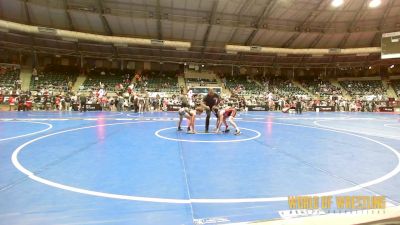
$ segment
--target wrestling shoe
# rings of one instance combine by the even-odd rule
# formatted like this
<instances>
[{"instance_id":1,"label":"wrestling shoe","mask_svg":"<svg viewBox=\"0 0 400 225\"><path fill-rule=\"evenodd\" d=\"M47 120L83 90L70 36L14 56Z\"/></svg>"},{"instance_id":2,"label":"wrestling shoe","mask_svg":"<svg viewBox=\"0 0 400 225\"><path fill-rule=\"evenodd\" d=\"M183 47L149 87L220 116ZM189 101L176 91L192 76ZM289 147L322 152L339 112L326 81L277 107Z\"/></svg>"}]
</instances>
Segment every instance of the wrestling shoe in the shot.
<instances>
[{"instance_id":1,"label":"wrestling shoe","mask_svg":"<svg viewBox=\"0 0 400 225\"><path fill-rule=\"evenodd\" d=\"M233 134L236 135L240 135L242 133L239 131L237 131Z\"/></svg>"},{"instance_id":2,"label":"wrestling shoe","mask_svg":"<svg viewBox=\"0 0 400 225\"><path fill-rule=\"evenodd\" d=\"M230 129L227 129L223 132L228 133L230 132Z\"/></svg>"},{"instance_id":3,"label":"wrestling shoe","mask_svg":"<svg viewBox=\"0 0 400 225\"><path fill-rule=\"evenodd\" d=\"M177 130L178 131L182 131L183 130L180 126Z\"/></svg>"}]
</instances>

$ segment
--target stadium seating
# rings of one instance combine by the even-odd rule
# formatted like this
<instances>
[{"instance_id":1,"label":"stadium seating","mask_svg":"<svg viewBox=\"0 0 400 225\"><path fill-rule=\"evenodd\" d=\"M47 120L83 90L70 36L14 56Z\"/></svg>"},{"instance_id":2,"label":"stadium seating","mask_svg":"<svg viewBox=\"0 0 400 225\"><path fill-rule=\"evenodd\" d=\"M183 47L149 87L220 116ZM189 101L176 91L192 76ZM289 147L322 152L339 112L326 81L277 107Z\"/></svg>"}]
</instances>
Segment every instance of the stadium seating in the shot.
<instances>
[{"instance_id":1,"label":"stadium seating","mask_svg":"<svg viewBox=\"0 0 400 225\"><path fill-rule=\"evenodd\" d=\"M190 86L198 86L196 85L202 86L215 85L217 84L217 80L215 79L199 78L186 78L185 80L187 85Z\"/></svg>"},{"instance_id":2,"label":"stadium seating","mask_svg":"<svg viewBox=\"0 0 400 225\"><path fill-rule=\"evenodd\" d=\"M400 97L400 80L392 80L391 83L398 97Z\"/></svg>"},{"instance_id":3,"label":"stadium seating","mask_svg":"<svg viewBox=\"0 0 400 225\"><path fill-rule=\"evenodd\" d=\"M341 89L333 85L328 81L326 81L318 79L314 79L312 80L305 80L301 82L302 86L307 89L314 94L316 94L322 96L328 96L336 94L341 95L342 93Z\"/></svg>"},{"instance_id":4,"label":"stadium seating","mask_svg":"<svg viewBox=\"0 0 400 225\"><path fill-rule=\"evenodd\" d=\"M207 70L199 71L188 69L184 71L185 83L188 88L199 87L199 86L206 87L213 87L220 86L216 78L216 74L212 71Z\"/></svg>"},{"instance_id":5,"label":"stadium seating","mask_svg":"<svg viewBox=\"0 0 400 225\"><path fill-rule=\"evenodd\" d=\"M15 87L15 81L19 79L20 70L12 70L8 69L8 70L3 73L5 74L0 74L0 86L6 88L11 88Z\"/></svg>"},{"instance_id":6,"label":"stadium seating","mask_svg":"<svg viewBox=\"0 0 400 225\"><path fill-rule=\"evenodd\" d=\"M171 72L170 73L166 72L161 73L161 75L159 71L143 71L143 76L144 76L147 83L145 86L146 90L150 92L164 92L172 94L178 94L180 93L180 89L178 85L178 79L175 73Z\"/></svg>"},{"instance_id":7,"label":"stadium seating","mask_svg":"<svg viewBox=\"0 0 400 225\"><path fill-rule=\"evenodd\" d=\"M66 91L68 88L68 84L69 80L74 81L74 79L71 80L71 77L66 74L52 73L44 73L40 75L39 75L37 81L34 77L31 81L30 86L31 91L32 90L39 90L42 88L52 88L56 90L62 91Z\"/></svg>"},{"instance_id":8,"label":"stadium seating","mask_svg":"<svg viewBox=\"0 0 400 225\"><path fill-rule=\"evenodd\" d=\"M289 96L302 95L308 95L308 94L295 85L289 80L286 80L282 78L274 78L269 82L270 84L269 90L276 94L283 96Z\"/></svg>"},{"instance_id":9,"label":"stadium seating","mask_svg":"<svg viewBox=\"0 0 400 225\"><path fill-rule=\"evenodd\" d=\"M232 91L237 93L241 95L257 95L263 93L266 89L260 85L246 76L236 76L234 77L227 77L226 80L226 86Z\"/></svg>"},{"instance_id":10,"label":"stadium seating","mask_svg":"<svg viewBox=\"0 0 400 225\"><path fill-rule=\"evenodd\" d=\"M58 65L48 65L45 69L36 76L32 76L30 84L30 90L37 91L43 88L46 89L50 89L54 91L67 91L69 88L69 83L73 84L75 82L78 75L79 71L77 67L64 66Z\"/></svg>"},{"instance_id":11,"label":"stadium seating","mask_svg":"<svg viewBox=\"0 0 400 225\"><path fill-rule=\"evenodd\" d=\"M339 82L343 88L344 88L348 91L350 95L357 95L361 96L372 95L385 95L386 91L383 86L381 80L356 81L347 80L345 81L339 81Z\"/></svg>"},{"instance_id":12,"label":"stadium seating","mask_svg":"<svg viewBox=\"0 0 400 225\"><path fill-rule=\"evenodd\" d=\"M117 91L116 86L119 84L123 84L125 88L130 81L135 71L131 70L108 69L102 68L94 68L90 70L89 71L88 76L86 80L84 81L82 90L86 90L85 91L97 89L100 87L100 82L104 85L105 89L112 92Z\"/></svg>"},{"instance_id":13,"label":"stadium seating","mask_svg":"<svg viewBox=\"0 0 400 225\"><path fill-rule=\"evenodd\" d=\"M107 75L103 76L96 75L90 74L92 75L88 75L87 79L84 81L83 86L83 90L91 90L96 89L100 87L100 82L102 83L107 91L114 91L116 90L115 87L117 84L121 84L124 83L124 79L122 77L118 76L111 76Z\"/></svg>"}]
</instances>

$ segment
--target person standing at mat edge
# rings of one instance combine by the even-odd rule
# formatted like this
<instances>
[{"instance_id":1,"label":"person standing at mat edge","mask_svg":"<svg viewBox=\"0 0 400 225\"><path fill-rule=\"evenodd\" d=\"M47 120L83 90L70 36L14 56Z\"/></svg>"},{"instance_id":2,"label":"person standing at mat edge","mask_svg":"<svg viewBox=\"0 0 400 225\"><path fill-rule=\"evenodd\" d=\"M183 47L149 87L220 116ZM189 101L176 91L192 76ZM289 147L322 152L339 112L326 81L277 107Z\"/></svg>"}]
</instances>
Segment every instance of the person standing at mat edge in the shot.
<instances>
[{"instance_id":1,"label":"person standing at mat edge","mask_svg":"<svg viewBox=\"0 0 400 225\"><path fill-rule=\"evenodd\" d=\"M85 113L86 111L86 95L85 97L82 93L79 98L80 100L80 112L84 111Z\"/></svg>"},{"instance_id":2,"label":"person standing at mat edge","mask_svg":"<svg viewBox=\"0 0 400 225\"><path fill-rule=\"evenodd\" d=\"M295 108L296 114L302 114L302 98L298 98L300 99L297 99L295 106Z\"/></svg>"},{"instance_id":3,"label":"person standing at mat edge","mask_svg":"<svg viewBox=\"0 0 400 225\"><path fill-rule=\"evenodd\" d=\"M208 93L203 99L203 104L202 104L206 111L206 117L205 128L205 132L208 133L209 127L210 118L211 114L211 109L219 104L219 96L215 93L214 92L212 88L210 88L208 89Z\"/></svg>"}]
</instances>

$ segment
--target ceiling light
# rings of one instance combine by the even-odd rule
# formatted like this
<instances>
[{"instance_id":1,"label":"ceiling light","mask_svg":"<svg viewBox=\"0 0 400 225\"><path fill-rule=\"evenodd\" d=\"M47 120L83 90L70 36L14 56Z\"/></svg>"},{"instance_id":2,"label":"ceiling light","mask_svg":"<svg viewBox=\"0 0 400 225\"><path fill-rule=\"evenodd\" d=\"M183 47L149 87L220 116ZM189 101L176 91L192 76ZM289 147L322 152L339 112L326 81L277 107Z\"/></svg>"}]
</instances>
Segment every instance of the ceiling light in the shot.
<instances>
[{"instance_id":1,"label":"ceiling light","mask_svg":"<svg viewBox=\"0 0 400 225\"><path fill-rule=\"evenodd\" d=\"M341 6L344 2L344 0L333 0L331 4L333 7L337 7Z\"/></svg>"},{"instance_id":2,"label":"ceiling light","mask_svg":"<svg viewBox=\"0 0 400 225\"><path fill-rule=\"evenodd\" d=\"M381 5L381 0L371 0L369 4L370 9L371 8L375 8Z\"/></svg>"},{"instance_id":3,"label":"ceiling light","mask_svg":"<svg viewBox=\"0 0 400 225\"><path fill-rule=\"evenodd\" d=\"M388 68L392 68L391 69L395 67L395 65L392 65Z\"/></svg>"}]
</instances>

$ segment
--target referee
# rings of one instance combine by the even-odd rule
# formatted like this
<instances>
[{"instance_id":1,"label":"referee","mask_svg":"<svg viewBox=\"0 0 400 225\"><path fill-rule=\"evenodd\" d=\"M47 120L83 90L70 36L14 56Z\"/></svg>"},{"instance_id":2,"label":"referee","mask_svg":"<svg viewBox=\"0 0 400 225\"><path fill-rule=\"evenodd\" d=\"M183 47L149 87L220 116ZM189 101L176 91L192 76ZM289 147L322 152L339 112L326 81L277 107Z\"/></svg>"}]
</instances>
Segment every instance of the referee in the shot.
<instances>
[{"instance_id":1,"label":"referee","mask_svg":"<svg viewBox=\"0 0 400 225\"><path fill-rule=\"evenodd\" d=\"M203 102L202 106L205 108L206 112L206 119L205 128L205 132L208 133L211 111L213 107L218 105L220 100L218 95L215 93L214 92L212 88L209 88L208 90L208 94L203 98Z\"/></svg>"}]
</instances>

